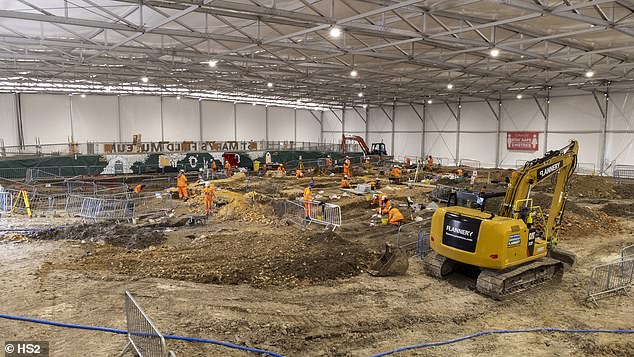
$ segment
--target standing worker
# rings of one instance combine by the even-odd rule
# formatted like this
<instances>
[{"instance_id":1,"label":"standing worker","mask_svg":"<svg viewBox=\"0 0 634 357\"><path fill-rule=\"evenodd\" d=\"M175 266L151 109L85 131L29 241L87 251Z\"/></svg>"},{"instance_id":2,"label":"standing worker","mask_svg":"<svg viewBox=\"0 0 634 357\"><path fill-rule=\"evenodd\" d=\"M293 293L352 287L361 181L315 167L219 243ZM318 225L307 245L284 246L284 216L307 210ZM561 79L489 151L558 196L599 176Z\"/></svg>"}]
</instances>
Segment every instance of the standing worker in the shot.
<instances>
[{"instance_id":1,"label":"standing worker","mask_svg":"<svg viewBox=\"0 0 634 357\"><path fill-rule=\"evenodd\" d=\"M429 171L433 171L433 159L431 155L429 155L427 159L427 168Z\"/></svg>"},{"instance_id":2,"label":"standing worker","mask_svg":"<svg viewBox=\"0 0 634 357\"><path fill-rule=\"evenodd\" d=\"M343 168L344 176L351 177L350 167L351 163L349 158L350 157L346 156L343 164Z\"/></svg>"},{"instance_id":3,"label":"standing worker","mask_svg":"<svg viewBox=\"0 0 634 357\"><path fill-rule=\"evenodd\" d=\"M184 201L188 201L187 182L187 178L185 175L185 170L181 169L178 176L177 177L177 187L179 198L180 199L184 199Z\"/></svg>"},{"instance_id":4,"label":"standing worker","mask_svg":"<svg viewBox=\"0 0 634 357\"><path fill-rule=\"evenodd\" d=\"M217 169L217 166L215 160L212 159L212 163L211 167L212 173L215 173Z\"/></svg>"},{"instance_id":5,"label":"standing worker","mask_svg":"<svg viewBox=\"0 0 634 357\"><path fill-rule=\"evenodd\" d=\"M313 198L312 191L311 191L315 184L311 182L304 190L303 192L303 196L305 212L305 220L309 220L312 213L312 202Z\"/></svg>"},{"instance_id":6,"label":"standing worker","mask_svg":"<svg viewBox=\"0 0 634 357\"><path fill-rule=\"evenodd\" d=\"M330 156L331 155L327 155L326 162L326 169L329 170L331 169L332 165L332 160Z\"/></svg>"},{"instance_id":7,"label":"standing worker","mask_svg":"<svg viewBox=\"0 0 634 357\"><path fill-rule=\"evenodd\" d=\"M211 213L211 211L213 203L213 199L215 195L215 189L211 186L210 182L206 182L205 187L203 191L204 197L206 215L209 216Z\"/></svg>"},{"instance_id":8,"label":"standing worker","mask_svg":"<svg viewBox=\"0 0 634 357\"><path fill-rule=\"evenodd\" d=\"M229 161L226 161L224 165L224 167L227 177L230 177L231 175L231 163L230 165Z\"/></svg>"}]
</instances>

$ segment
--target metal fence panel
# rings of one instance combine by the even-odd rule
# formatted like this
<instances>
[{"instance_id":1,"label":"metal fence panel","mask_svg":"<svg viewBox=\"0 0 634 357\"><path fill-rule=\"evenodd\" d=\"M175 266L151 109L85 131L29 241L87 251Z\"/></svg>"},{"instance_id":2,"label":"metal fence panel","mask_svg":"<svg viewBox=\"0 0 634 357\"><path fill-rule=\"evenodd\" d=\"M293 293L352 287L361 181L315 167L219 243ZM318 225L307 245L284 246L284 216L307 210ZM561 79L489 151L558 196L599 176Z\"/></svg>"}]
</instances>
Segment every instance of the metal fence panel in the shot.
<instances>
[{"instance_id":1,"label":"metal fence panel","mask_svg":"<svg viewBox=\"0 0 634 357\"><path fill-rule=\"evenodd\" d=\"M0 213L6 213L11 212L12 205L13 199L13 194L10 192L3 191L5 192L0 192Z\"/></svg>"},{"instance_id":2,"label":"metal fence panel","mask_svg":"<svg viewBox=\"0 0 634 357\"><path fill-rule=\"evenodd\" d=\"M617 182L634 182L634 165L616 165L613 170L613 176Z\"/></svg>"},{"instance_id":3,"label":"metal fence panel","mask_svg":"<svg viewBox=\"0 0 634 357\"><path fill-rule=\"evenodd\" d=\"M418 233L417 250L417 254L421 260L429 253L431 252L430 240L430 236L429 229L425 230L420 229Z\"/></svg>"},{"instance_id":4,"label":"metal fence panel","mask_svg":"<svg viewBox=\"0 0 634 357\"><path fill-rule=\"evenodd\" d=\"M610 293L615 293L621 291L626 293L631 284L634 270L634 256L629 258L621 259L617 261L597 266L593 268L587 289L587 298L592 300L597 305L597 299Z\"/></svg>"},{"instance_id":5,"label":"metal fence panel","mask_svg":"<svg viewBox=\"0 0 634 357\"><path fill-rule=\"evenodd\" d=\"M625 260L625 258L630 257L634 257L634 245L630 245L630 246L625 247L622 249L621 254L622 260Z\"/></svg>"},{"instance_id":6,"label":"metal fence panel","mask_svg":"<svg viewBox=\"0 0 634 357\"><path fill-rule=\"evenodd\" d=\"M333 204L316 201L307 201L300 200L296 201L285 201L285 214L289 216L297 218L309 224L314 223L324 225L328 228L332 228L333 231L342 225L341 211L341 207Z\"/></svg>"},{"instance_id":7,"label":"metal fence panel","mask_svg":"<svg viewBox=\"0 0 634 357\"><path fill-rule=\"evenodd\" d=\"M125 291L125 306L127 327L129 344L122 354L126 352L130 345L140 357L166 357L168 354L164 337L141 308L130 293L131 292Z\"/></svg>"}]
</instances>

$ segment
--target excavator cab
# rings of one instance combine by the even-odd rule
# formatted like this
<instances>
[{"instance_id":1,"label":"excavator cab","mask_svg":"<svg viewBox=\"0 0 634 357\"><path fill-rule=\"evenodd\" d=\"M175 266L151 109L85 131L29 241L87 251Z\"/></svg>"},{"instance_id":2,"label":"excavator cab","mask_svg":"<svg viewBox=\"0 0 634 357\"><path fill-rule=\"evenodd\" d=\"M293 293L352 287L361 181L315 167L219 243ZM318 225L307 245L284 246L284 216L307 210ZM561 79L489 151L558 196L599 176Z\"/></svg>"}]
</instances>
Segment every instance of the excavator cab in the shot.
<instances>
[{"instance_id":1,"label":"excavator cab","mask_svg":"<svg viewBox=\"0 0 634 357\"><path fill-rule=\"evenodd\" d=\"M373 143L371 144L371 148L370 155L376 155L383 156L387 156L387 153L385 144L381 142L382 143Z\"/></svg>"}]
</instances>

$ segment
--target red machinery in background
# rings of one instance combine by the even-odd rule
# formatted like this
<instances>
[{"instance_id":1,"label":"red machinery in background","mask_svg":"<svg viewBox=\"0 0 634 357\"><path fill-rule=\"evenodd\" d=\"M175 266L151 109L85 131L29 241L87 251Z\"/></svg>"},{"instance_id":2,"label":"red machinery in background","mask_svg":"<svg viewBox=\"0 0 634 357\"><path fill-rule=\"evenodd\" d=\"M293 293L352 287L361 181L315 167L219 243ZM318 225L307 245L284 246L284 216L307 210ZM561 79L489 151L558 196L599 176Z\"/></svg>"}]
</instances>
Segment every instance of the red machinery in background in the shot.
<instances>
[{"instance_id":1,"label":"red machinery in background","mask_svg":"<svg viewBox=\"0 0 634 357\"><path fill-rule=\"evenodd\" d=\"M353 142L357 142L361 148L362 152L367 156L388 156L385 145L384 143L371 143L371 149L369 148L362 137L354 135L342 135L342 155L345 156L347 149L348 144L346 143L349 141Z\"/></svg>"},{"instance_id":2,"label":"red machinery in background","mask_svg":"<svg viewBox=\"0 0 634 357\"><path fill-rule=\"evenodd\" d=\"M240 155L235 153L223 153L222 158L223 156L223 164L227 162L230 164L232 169L237 169L240 161Z\"/></svg>"}]
</instances>

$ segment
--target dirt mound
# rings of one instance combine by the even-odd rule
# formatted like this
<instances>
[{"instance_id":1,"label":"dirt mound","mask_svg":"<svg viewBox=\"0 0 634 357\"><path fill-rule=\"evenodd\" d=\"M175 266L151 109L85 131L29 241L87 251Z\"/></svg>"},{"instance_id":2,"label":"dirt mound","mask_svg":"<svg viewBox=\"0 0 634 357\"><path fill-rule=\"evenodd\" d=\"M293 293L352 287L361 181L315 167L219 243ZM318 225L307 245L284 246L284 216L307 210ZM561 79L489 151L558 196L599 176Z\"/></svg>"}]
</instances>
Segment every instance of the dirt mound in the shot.
<instances>
[{"instance_id":1,"label":"dirt mound","mask_svg":"<svg viewBox=\"0 0 634 357\"><path fill-rule=\"evenodd\" d=\"M242 232L240 233L214 235L212 239L200 238L186 246L176 247L164 247L140 251L122 251L113 247L99 249L92 255L79 259L68 267L72 269L102 272L105 278L113 273L145 277L156 277L215 284L249 284L254 286L275 285L296 285L302 283L313 283L354 276L362 272L374 257L364 247L341 238L333 233L292 234L276 232L268 234Z\"/></svg>"},{"instance_id":2,"label":"dirt mound","mask_svg":"<svg viewBox=\"0 0 634 357\"><path fill-rule=\"evenodd\" d=\"M619 185L614 185L614 188L616 192L620 198L625 199L634 199L634 184L617 184Z\"/></svg>"},{"instance_id":3,"label":"dirt mound","mask_svg":"<svg viewBox=\"0 0 634 357\"><path fill-rule=\"evenodd\" d=\"M32 238L43 240L70 240L83 241L97 243L104 243L119 247L123 247L127 249L142 249L152 246L159 245L165 241L166 237L162 232L158 232L148 227L135 226L131 225L106 223L98 223L96 224L81 224L68 226L51 230L36 232Z\"/></svg>"},{"instance_id":4,"label":"dirt mound","mask_svg":"<svg viewBox=\"0 0 634 357\"><path fill-rule=\"evenodd\" d=\"M619 198L618 192L615 189L612 178L597 176L590 176L574 175L570 182L570 195L573 197L598 198Z\"/></svg>"},{"instance_id":5,"label":"dirt mound","mask_svg":"<svg viewBox=\"0 0 634 357\"><path fill-rule=\"evenodd\" d=\"M634 203L626 204L609 203L604 206L601 210L607 214L607 215L621 217L630 217L634 216Z\"/></svg>"},{"instance_id":6,"label":"dirt mound","mask_svg":"<svg viewBox=\"0 0 634 357\"><path fill-rule=\"evenodd\" d=\"M560 238L564 239L569 238L573 238L595 234L607 234L620 231L622 227L620 223L615 219L600 211L596 210L590 208L569 200L566 204ZM540 206L546 215L552 196L543 193L537 192L532 195L534 205Z\"/></svg>"}]
</instances>

